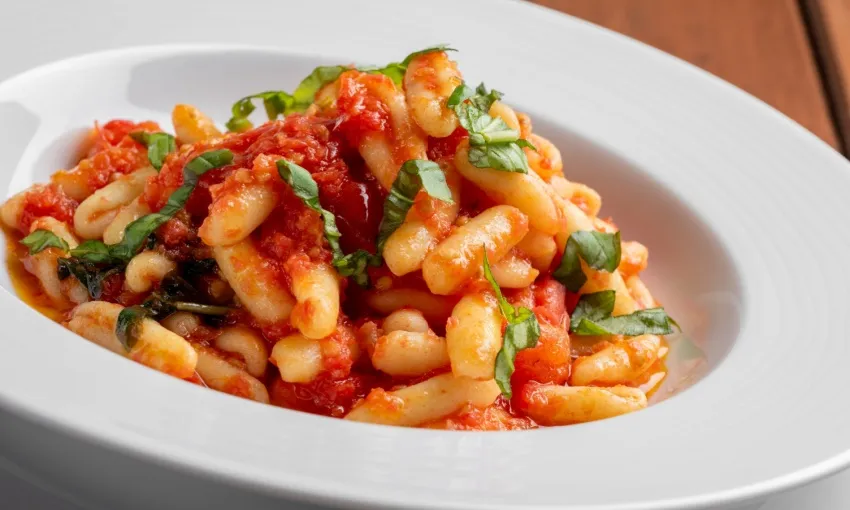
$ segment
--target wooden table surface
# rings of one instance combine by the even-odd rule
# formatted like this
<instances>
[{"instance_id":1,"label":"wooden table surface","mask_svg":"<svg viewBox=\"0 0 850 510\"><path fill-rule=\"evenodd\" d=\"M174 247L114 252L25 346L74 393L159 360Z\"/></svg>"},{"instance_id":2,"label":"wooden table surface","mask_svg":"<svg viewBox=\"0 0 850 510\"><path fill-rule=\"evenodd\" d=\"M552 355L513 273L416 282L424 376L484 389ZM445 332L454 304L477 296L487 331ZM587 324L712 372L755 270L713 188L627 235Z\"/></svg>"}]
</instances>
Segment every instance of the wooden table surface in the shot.
<instances>
[{"instance_id":1,"label":"wooden table surface","mask_svg":"<svg viewBox=\"0 0 850 510\"><path fill-rule=\"evenodd\" d=\"M850 0L531 0L538 4L558 10L622 33L688 61L734 84L778 109L846 155L850 146L850 6Z\"/></svg>"}]
</instances>

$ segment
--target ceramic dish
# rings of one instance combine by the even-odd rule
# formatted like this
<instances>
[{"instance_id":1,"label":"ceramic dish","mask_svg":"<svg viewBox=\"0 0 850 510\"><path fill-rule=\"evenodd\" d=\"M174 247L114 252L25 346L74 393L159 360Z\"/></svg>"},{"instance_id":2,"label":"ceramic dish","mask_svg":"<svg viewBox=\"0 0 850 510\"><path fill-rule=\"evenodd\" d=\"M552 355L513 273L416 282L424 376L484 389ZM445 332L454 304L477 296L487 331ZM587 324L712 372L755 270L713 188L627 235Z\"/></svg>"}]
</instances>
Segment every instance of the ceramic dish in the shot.
<instances>
[{"instance_id":1,"label":"ceramic dish","mask_svg":"<svg viewBox=\"0 0 850 510\"><path fill-rule=\"evenodd\" d=\"M436 4L414 16L347 11L343 3L332 3L346 22L328 22L336 42L305 43L308 27L291 26L277 50L227 46L168 46L107 52L68 60L37 69L0 84L0 186L8 196L67 164L67 155L91 120L116 117L166 119L171 105L189 98L221 122L233 100L253 90L293 85L317 64L386 62L398 58L376 40L394 40L393 47L414 48L445 40L464 51L457 57L470 81L485 79L536 120L535 127L561 147L567 174L598 189L623 231L649 245L654 257L646 280L705 355L707 370L694 385L644 411L588 425L500 434L421 431L342 422L259 405L193 387L121 359L82 340L23 305L10 291L0 294L5 331L0 359L0 402L10 416L1 443L10 458L85 502L124 507L186 507L190 505L272 507L288 500L373 508L555 508L607 510L738 507L841 469L850 463L850 412L835 394L848 385L844 282L850 277L846 264L827 262L843 253L847 228L834 220L850 213L842 192L850 182L847 162L808 132L751 97L672 58L595 27L539 9L507 2L487 9L497 21L476 18L479 2ZM429 29L416 33L415 26L440 26L440 8L467 19L467 30ZM524 38L480 42L475 30L505 33L522 26ZM374 20L386 16L370 34L357 38L356 20Z\"/></svg>"}]
</instances>

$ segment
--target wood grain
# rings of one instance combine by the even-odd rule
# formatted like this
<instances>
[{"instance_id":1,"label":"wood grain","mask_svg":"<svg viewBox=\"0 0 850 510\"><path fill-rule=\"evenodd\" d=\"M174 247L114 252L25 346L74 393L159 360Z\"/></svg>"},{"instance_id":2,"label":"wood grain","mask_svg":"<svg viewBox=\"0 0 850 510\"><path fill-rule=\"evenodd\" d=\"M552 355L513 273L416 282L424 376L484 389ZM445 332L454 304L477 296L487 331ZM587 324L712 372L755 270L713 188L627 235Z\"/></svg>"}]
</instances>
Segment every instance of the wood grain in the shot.
<instances>
[{"instance_id":1,"label":"wood grain","mask_svg":"<svg viewBox=\"0 0 850 510\"><path fill-rule=\"evenodd\" d=\"M808 15L813 29L823 65L827 88L831 97L834 115L838 124L838 133L841 138L846 152L850 147L850 0L805 0L804 5L808 11Z\"/></svg>"},{"instance_id":2,"label":"wood grain","mask_svg":"<svg viewBox=\"0 0 850 510\"><path fill-rule=\"evenodd\" d=\"M796 0L532 0L537 3L584 19L630 36L690 62L734 84L778 109L836 148L839 144L822 83L799 5ZM849 36L845 26L845 44ZM847 4L847 0L837 2Z\"/></svg>"}]
</instances>

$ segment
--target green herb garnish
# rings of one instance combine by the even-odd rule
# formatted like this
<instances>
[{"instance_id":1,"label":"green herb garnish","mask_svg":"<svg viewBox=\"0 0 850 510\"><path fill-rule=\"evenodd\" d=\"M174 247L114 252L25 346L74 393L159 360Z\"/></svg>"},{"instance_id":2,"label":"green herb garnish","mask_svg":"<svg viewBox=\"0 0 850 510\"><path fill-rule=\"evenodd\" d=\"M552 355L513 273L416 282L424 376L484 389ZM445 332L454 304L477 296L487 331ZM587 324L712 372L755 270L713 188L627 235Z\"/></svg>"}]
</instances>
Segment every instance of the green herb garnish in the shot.
<instances>
[{"instance_id":1,"label":"green herb garnish","mask_svg":"<svg viewBox=\"0 0 850 510\"><path fill-rule=\"evenodd\" d=\"M614 290L607 290L598 292L582 295L571 317L570 333L583 336L610 335L637 336L647 334L665 335L673 333L673 327L676 323L668 316L663 308L659 307L636 311L630 314L617 316L612 316L616 294Z\"/></svg>"},{"instance_id":2,"label":"green herb garnish","mask_svg":"<svg viewBox=\"0 0 850 510\"><path fill-rule=\"evenodd\" d=\"M594 269L612 272L619 266L621 255L620 231L612 234L593 231L578 231L571 234L566 244L560 264L553 274L554 278L564 285L570 292L578 292L587 280L587 277L582 270L580 259L583 259L588 266Z\"/></svg>"},{"instance_id":3,"label":"green herb garnish","mask_svg":"<svg viewBox=\"0 0 850 510\"><path fill-rule=\"evenodd\" d=\"M27 236L20 240L20 243L29 248L29 254L34 255L48 248L54 247L66 252L70 249L68 243L63 239L49 230L39 229L32 232Z\"/></svg>"},{"instance_id":4,"label":"green herb garnish","mask_svg":"<svg viewBox=\"0 0 850 510\"><path fill-rule=\"evenodd\" d=\"M147 152L148 158L152 166L158 171L162 168L166 157L169 153L176 151L176 142L173 136L164 132L152 133L139 131L141 132L136 132L130 133L131 138L147 147Z\"/></svg>"},{"instance_id":5,"label":"green herb garnish","mask_svg":"<svg viewBox=\"0 0 850 510\"><path fill-rule=\"evenodd\" d=\"M377 253L381 254L386 241L395 230L403 224L407 214L420 190L424 188L427 194L432 197L447 203L453 203L451 192L446 183L445 175L439 165L431 161L423 160L409 160L404 163L396 177L384 204L382 220L380 224L377 245Z\"/></svg>"},{"instance_id":6,"label":"green herb garnish","mask_svg":"<svg viewBox=\"0 0 850 510\"><path fill-rule=\"evenodd\" d=\"M492 287L497 299L501 313L508 323L504 333L503 344L497 355L495 363L495 379L505 397L510 398L512 394L510 379L515 370L515 359L518 351L536 346L540 335L540 328L536 317L530 309L523 307L513 307L503 296L499 286L492 274L485 247L481 247L484 251L483 266L483 274Z\"/></svg>"}]
</instances>

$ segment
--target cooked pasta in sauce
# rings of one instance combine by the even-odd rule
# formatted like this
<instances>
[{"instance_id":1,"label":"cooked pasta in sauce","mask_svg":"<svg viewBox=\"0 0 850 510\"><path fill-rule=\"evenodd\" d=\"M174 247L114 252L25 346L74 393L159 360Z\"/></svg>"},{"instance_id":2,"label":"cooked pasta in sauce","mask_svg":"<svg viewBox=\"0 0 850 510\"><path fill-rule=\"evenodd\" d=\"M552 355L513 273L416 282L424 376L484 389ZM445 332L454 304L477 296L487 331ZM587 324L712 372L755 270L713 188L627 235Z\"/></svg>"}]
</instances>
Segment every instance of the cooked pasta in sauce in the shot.
<instances>
[{"instance_id":1,"label":"cooked pasta in sauce","mask_svg":"<svg viewBox=\"0 0 850 510\"><path fill-rule=\"evenodd\" d=\"M8 239L7 264L21 299L81 336L124 357L192 383L262 403L360 422L451 430L508 430L590 422L642 409L665 373L665 338L674 324L640 278L648 260L648 248L635 241L622 241L613 220L600 216L601 198L590 186L571 181L557 146L533 130L532 119L503 102L501 93L465 83L448 47L422 49L384 68L319 67L292 92L270 91L243 98L234 104L226 132L193 106L184 103L173 108L173 136L155 122L120 120L96 123L76 165L9 198L0 210ZM261 102L270 121L255 127L248 117Z\"/></svg>"}]
</instances>

